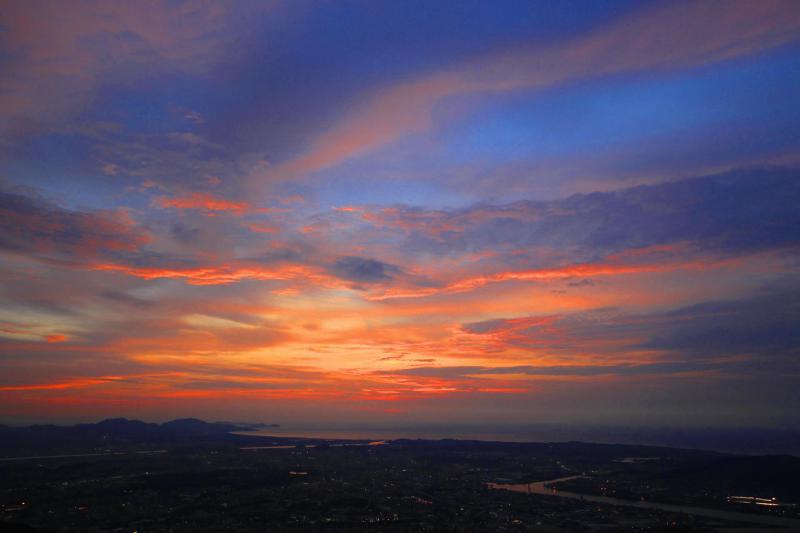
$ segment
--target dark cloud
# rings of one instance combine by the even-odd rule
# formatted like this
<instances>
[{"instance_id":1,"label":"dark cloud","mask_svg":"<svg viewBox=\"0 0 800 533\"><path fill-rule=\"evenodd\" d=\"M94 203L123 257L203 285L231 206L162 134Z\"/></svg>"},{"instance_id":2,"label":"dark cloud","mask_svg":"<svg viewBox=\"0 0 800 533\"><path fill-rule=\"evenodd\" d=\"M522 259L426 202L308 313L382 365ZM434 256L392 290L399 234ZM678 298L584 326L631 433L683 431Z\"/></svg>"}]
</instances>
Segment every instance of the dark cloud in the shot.
<instances>
[{"instance_id":1,"label":"dark cloud","mask_svg":"<svg viewBox=\"0 0 800 533\"><path fill-rule=\"evenodd\" d=\"M444 378L467 378L473 375L481 374L487 375L522 374L533 376L588 376L611 375L632 376L658 374L671 374L715 370L723 366L719 363L675 362L663 363L600 365L573 365L536 366L526 365L502 367L467 366L439 367L417 367L395 371L386 371L386 373L410 376Z\"/></svg>"},{"instance_id":2,"label":"dark cloud","mask_svg":"<svg viewBox=\"0 0 800 533\"><path fill-rule=\"evenodd\" d=\"M180 223L174 223L170 230L171 236L181 243L185 243L189 244L197 242L197 241L201 234L201 229L194 227L190 227Z\"/></svg>"},{"instance_id":3,"label":"dark cloud","mask_svg":"<svg viewBox=\"0 0 800 533\"><path fill-rule=\"evenodd\" d=\"M742 299L706 302L662 313L646 314L627 314L611 309L603 309L557 316L528 317L513 319L501 319L464 324L464 331L480 335L492 334L510 345L528 349L537 348L581 358L603 353L624 357L626 353L655 350L672 361L688 361L701 366L715 360L741 361L750 360L757 366L760 361L767 365L800 371L796 364L800 349L800 285L788 283L781 286L768 287ZM634 370L619 368L620 374ZM648 339L632 344L631 339Z\"/></svg>"},{"instance_id":4,"label":"dark cloud","mask_svg":"<svg viewBox=\"0 0 800 533\"><path fill-rule=\"evenodd\" d=\"M149 300L137 297L126 292L117 290L107 290L100 293L103 298L137 308L147 308L156 305L156 302Z\"/></svg>"},{"instance_id":5,"label":"dark cloud","mask_svg":"<svg viewBox=\"0 0 800 533\"><path fill-rule=\"evenodd\" d=\"M461 327L465 331L476 334L486 334L505 329L508 328L509 320L505 319L495 319L484 321L465 324Z\"/></svg>"},{"instance_id":6,"label":"dark cloud","mask_svg":"<svg viewBox=\"0 0 800 533\"><path fill-rule=\"evenodd\" d=\"M30 254L41 254L54 253L67 256L79 256L137 250L148 241L148 237L143 231L132 224L120 220L120 216L107 212L84 212L65 209L38 197L11 191L0 191L0 248L7 251Z\"/></svg>"},{"instance_id":7,"label":"dark cloud","mask_svg":"<svg viewBox=\"0 0 800 533\"><path fill-rule=\"evenodd\" d=\"M400 207L372 212L367 216L382 227L392 227L410 233L405 245L409 250L440 253L482 250L519 250L548 247L570 254L573 261L585 261L629 249L677 243L688 243L704 250L727 254L775 249L800 245L800 169L770 167L745 169L722 174L603 192L575 195L565 199L547 202L525 201L499 206L479 205L454 211L426 211L418 208Z\"/></svg>"},{"instance_id":8,"label":"dark cloud","mask_svg":"<svg viewBox=\"0 0 800 533\"><path fill-rule=\"evenodd\" d=\"M307 260L309 256L313 255L314 251L312 248L299 244L292 244L294 245L271 250L255 256L243 257L244 261L262 264L271 264L285 262L292 262L301 263Z\"/></svg>"},{"instance_id":9,"label":"dark cloud","mask_svg":"<svg viewBox=\"0 0 800 533\"><path fill-rule=\"evenodd\" d=\"M679 309L665 315L667 326L654 331L649 341L642 345L646 348L674 351L699 356L730 355L740 354L755 355L772 359L800 355L800 287L789 287L781 290L772 289L748 299L708 302Z\"/></svg>"},{"instance_id":10,"label":"dark cloud","mask_svg":"<svg viewBox=\"0 0 800 533\"><path fill-rule=\"evenodd\" d=\"M352 256L346 256L338 259L331 269L331 273L343 279L355 282L364 283L371 283L382 282L391 280L393 276L399 272L399 269L395 266L375 260Z\"/></svg>"}]
</instances>

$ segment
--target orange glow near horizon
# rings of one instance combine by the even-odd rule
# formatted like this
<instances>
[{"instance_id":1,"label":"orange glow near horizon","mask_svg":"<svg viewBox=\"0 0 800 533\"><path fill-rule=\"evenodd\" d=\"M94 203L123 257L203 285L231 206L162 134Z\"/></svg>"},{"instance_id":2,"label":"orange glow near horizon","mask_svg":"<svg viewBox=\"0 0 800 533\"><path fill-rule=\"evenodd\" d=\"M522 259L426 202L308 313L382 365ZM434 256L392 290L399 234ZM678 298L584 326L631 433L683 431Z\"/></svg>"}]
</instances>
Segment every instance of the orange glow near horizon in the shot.
<instances>
[{"instance_id":1,"label":"orange glow near horizon","mask_svg":"<svg viewBox=\"0 0 800 533\"><path fill-rule=\"evenodd\" d=\"M289 400L409 404L402 413L418 402L446 396L485 395L536 397L537 384L545 382L573 383L628 379L614 375L619 364L638 366L658 363L664 356L662 351L641 349L648 337L636 333L637 324L650 325L652 318L600 317L612 330L590 334L572 329L570 315L601 306L606 297L619 301L618 285L593 287L591 298L551 292L552 286L563 286L563 280L596 276L674 277L686 269L701 269L716 277L727 269L738 272L743 261L698 261L624 265L618 257L613 263L494 275L458 281L425 294L424 301L399 299L396 306L359 290L335 290L313 296L305 305L295 294L261 309L257 306L228 306L231 313L248 312L248 321L225 317L225 308L212 305L210 310L195 309L162 325L153 322L151 335L119 333L102 346L83 346L79 335L48 334L47 343L68 343L73 353L116 353L138 370L148 369L139 375L101 376L43 383L26 383L0 387L5 398L38 393L40 402L60 404L91 395L102 399L122 398L135 393L171 401L220 400L240 401ZM132 271L112 266L92 268L136 276L151 282L164 278L192 276L188 283L203 286L203 281L236 283L244 279L286 279L307 274L303 267L290 267L274 272L227 272L205 269L182 271ZM646 258L655 250L641 250L625 257ZM528 289L505 287L504 282L529 284ZM586 363L597 367L590 375L580 374ZM753 265L763 268L763 260L753 259ZM612 328L631 329L617 335ZM648 379L644 369L636 379ZM267 334L265 324L273 326Z\"/></svg>"}]
</instances>

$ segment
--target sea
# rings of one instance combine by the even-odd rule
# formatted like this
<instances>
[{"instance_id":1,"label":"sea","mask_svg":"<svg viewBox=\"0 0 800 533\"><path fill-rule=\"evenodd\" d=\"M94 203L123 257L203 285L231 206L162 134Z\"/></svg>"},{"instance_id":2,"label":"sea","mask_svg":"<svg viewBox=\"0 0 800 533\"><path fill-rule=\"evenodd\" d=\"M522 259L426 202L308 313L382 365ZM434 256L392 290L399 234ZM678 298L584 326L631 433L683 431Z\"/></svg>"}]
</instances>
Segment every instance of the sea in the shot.
<instances>
[{"instance_id":1,"label":"sea","mask_svg":"<svg viewBox=\"0 0 800 533\"><path fill-rule=\"evenodd\" d=\"M541 424L521 425L458 425L356 426L322 426L282 424L276 427L268 427L254 431L242 432L250 435L307 438L354 440L381 440L414 439L434 440L447 439L511 442L564 442L573 441L615 444L627 444L710 450L733 453L752 454L784 454L800 456L800 430L791 428L725 428L703 427L642 427Z\"/></svg>"}]
</instances>

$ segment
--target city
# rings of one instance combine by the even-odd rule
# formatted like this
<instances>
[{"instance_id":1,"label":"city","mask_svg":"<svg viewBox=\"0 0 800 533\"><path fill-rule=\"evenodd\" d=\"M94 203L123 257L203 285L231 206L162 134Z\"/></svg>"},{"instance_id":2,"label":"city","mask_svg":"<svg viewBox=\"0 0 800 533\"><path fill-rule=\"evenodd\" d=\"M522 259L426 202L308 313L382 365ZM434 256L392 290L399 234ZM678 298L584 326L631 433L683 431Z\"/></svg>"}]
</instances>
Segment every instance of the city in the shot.
<instances>
[{"instance_id":1,"label":"city","mask_svg":"<svg viewBox=\"0 0 800 533\"><path fill-rule=\"evenodd\" d=\"M125 420L112 420L74 430L69 447L41 444L35 457L13 456L31 451L31 447L13 448L10 442L24 442L26 432L40 435L48 429L1 428L5 443L0 461L0 524L9 531L347 531L749 531L765 528L790 531L800 527L800 492L795 481L800 473L800 459L792 456L742 456L703 451L644 446L573 443L520 443L444 440L353 441L250 436L230 425L185 421L160 426ZM730 491L754 491L793 505L765 507L730 500ZM578 494L576 498L558 496L567 490ZM542 481L568 477L552 486ZM593 499L593 495L614 496L606 501Z\"/></svg>"}]
</instances>

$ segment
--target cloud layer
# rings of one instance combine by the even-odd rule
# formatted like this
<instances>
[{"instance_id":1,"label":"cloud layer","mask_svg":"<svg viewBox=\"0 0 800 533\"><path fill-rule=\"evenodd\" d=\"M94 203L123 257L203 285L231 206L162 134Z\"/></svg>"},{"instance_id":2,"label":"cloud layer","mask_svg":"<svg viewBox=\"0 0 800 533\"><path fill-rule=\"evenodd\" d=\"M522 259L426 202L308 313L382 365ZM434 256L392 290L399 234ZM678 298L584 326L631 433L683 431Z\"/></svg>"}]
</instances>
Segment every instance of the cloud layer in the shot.
<instances>
[{"instance_id":1,"label":"cloud layer","mask_svg":"<svg viewBox=\"0 0 800 533\"><path fill-rule=\"evenodd\" d=\"M7 2L0 11L0 333L0 419L12 421L130 416L354 422L601 421L632 424L797 425L800 238L800 74L800 9L788 1L493 3L312 4L305 2L87 2Z\"/></svg>"}]
</instances>

